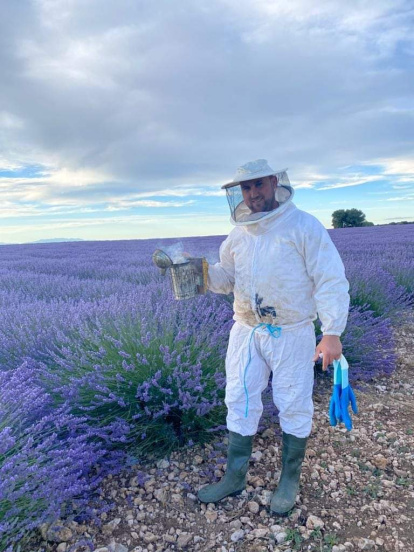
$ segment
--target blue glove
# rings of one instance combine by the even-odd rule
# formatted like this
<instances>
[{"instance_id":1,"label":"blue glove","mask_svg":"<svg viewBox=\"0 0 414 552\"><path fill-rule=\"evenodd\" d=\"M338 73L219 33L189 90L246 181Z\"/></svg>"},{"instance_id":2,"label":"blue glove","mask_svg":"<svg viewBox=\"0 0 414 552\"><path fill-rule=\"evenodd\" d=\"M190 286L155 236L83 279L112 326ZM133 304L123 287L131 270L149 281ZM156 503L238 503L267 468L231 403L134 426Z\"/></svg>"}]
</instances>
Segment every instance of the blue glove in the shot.
<instances>
[{"instance_id":1,"label":"blue glove","mask_svg":"<svg viewBox=\"0 0 414 552\"><path fill-rule=\"evenodd\" d=\"M350 402L354 414L358 412L355 395L348 381L348 364L344 356L342 354L340 359L333 362L334 368L334 378L333 389L329 407L330 425L335 426L340 422L344 423L347 430L352 430L352 421L348 411L349 405Z\"/></svg>"}]
</instances>

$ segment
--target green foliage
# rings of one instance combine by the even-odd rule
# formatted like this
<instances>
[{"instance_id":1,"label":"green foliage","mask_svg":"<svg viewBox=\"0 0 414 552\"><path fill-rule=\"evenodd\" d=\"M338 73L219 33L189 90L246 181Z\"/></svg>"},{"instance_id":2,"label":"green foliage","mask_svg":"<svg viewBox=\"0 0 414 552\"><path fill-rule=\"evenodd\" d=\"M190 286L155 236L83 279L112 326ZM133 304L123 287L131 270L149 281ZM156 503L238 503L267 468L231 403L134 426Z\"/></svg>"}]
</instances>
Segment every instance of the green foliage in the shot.
<instances>
[{"instance_id":1,"label":"green foliage","mask_svg":"<svg viewBox=\"0 0 414 552\"><path fill-rule=\"evenodd\" d=\"M312 538L318 540L322 539L322 533L320 528L319 527L311 531L310 536Z\"/></svg>"},{"instance_id":2,"label":"green foliage","mask_svg":"<svg viewBox=\"0 0 414 552\"><path fill-rule=\"evenodd\" d=\"M332 224L334 228L353 227L373 226L373 223L366 221L366 215L360 210L354 208L345 210L342 209L334 211L332 215Z\"/></svg>"},{"instance_id":3,"label":"green foliage","mask_svg":"<svg viewBox=\"0 0 414 552\"><path fill-rule=\"evenodd\" d=\"M182 338L173 331L164 328L159 332L153 332L150 339L146 339L139 322L124 318L83 335L79 336L54 352L55 377L49 381L54 384L50 391L57 405L61 399L56 382L72 390L75 415L87 414L90 424L95 428L104 427L111 423L128 426L128 441L120 445L135 457L149 452L161 457L175 448L194 443L202 443L211 440L213 436L212 430L225 420L224 393L224 362L221 354L222 346L220 341L200 343L201 339L191 334Z\"/></svg>"},{"instance_id":4,"label":"green foliage","mask_svg":"<svg viewBox=\"0 0 414 552\"><path fill-rule=\"evenodd\" d=\"M396 484L400 486L407 487L411 484L410 479L402 477L398 477L396 481Z\"/></svg>"},{"instance_id":5,"label":"green foliage","mask_svg":"<svg viewBox=\"0 0 414 552\"><path fill-rule=\"evenodd\" d=\"M325 534L324 537L324 542L327 546L324 547L324 550L328 551L327 552L332 550L332 547L338 543L338 540L336 535L334 534Z\"/></svg>"},{"instance_id":6,"label":"green foliage","mask_svg":"<svg viewBox=\"0 0 414 552\"><path fill-rule=\"evenodd\" d=\"M303 542L303 538L299 530L298 529L294 529L288 528L286 532L287 536L285 541L289 541L294 551L295 550L300 550L301 544Z\"/></svg>"},{"instance_id":7,"label":"green foliage","mask_svg":"<svg viewBox=\"0 0 414 552\"><path fill-rule=\"evenodd\" d=\"M331 552L334 545L338 544L338 539L336 535L331 533L326 533L328 534L323 535L321 529L317 528L310 533L310 537L315 540L319 541L318 548L321 552Z\"/></svg>"},{"instance_id":8,"label":"green foliage","mask_svg":"<svg viewBox=\"0 0 414 552\"><path fill-rule=\"evenodd\" d=\"M367 495L374 499L379 498L377 497L382 496L381 487L380 483L374 482L373 483L369 483L363 490Z\"/></svg>"}]
</instances>

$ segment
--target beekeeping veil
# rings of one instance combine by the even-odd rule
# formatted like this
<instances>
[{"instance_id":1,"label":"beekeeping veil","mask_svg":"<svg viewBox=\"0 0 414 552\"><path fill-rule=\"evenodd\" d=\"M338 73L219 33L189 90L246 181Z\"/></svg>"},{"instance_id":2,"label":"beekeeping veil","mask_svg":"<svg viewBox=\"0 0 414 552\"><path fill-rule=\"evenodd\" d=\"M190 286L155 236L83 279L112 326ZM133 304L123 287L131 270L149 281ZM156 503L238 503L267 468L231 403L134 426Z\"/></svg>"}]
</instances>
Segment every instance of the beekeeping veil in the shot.
<instances>
[{"instance_id":1,"label":"beekeeping veil","mask_svg":"<svg viewBox=\"0 0 414 552\"><path fill-rule=\"evenodd\" d=\"M253 224L272 215L274 211L259 212L253 213L247 206L244 201L240 184L246 181L274 175L277 179L277 186L275 192L275 200L281 205L287 202L293 197L294 191L290 184L286 169L278 171L273 170L264 159L259 159L248 163L238 168L232 181L222 186L226 191L228 201L231 213L231 222L235 225L244 225Z\"/></svg>"}]
</instances>

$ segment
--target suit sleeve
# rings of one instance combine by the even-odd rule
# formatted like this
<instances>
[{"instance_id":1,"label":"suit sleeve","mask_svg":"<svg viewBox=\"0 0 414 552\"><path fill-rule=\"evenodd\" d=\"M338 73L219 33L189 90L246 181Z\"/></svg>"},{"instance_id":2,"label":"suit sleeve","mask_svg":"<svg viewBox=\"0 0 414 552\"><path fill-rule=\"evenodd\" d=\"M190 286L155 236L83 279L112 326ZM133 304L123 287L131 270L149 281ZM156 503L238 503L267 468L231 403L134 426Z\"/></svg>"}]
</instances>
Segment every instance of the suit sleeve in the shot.
<instances>
[{"instance_id":1,"label":"suit sleeve","mask_svg":"<svg viewBox=\"0 0 414 552\"><path fill-rule=\"evenodd\" d=\"M314 298L318 314L322 324L322 331L324 335L333 335L340 336L345 329L348 315L350 298L349 293L349 284L346 278L344 266L339 254L327 231L315 218L305 233L304 242L304 254L307 271L314 284Z\"/></svg>"},{"instance_id":2,"label":"suit sleeve","mask_svg":"<svg viewBox=\"0 0 414 552\"><path fill-rule=\"evenodd\" d=\"M219 254L220 260L217 264L209 265L208 274L208 289L214 293L227 294L233 292L235 277L234 259L230 250L230 241L229 237L221 244Z\"/></svg>"}]
</instances>

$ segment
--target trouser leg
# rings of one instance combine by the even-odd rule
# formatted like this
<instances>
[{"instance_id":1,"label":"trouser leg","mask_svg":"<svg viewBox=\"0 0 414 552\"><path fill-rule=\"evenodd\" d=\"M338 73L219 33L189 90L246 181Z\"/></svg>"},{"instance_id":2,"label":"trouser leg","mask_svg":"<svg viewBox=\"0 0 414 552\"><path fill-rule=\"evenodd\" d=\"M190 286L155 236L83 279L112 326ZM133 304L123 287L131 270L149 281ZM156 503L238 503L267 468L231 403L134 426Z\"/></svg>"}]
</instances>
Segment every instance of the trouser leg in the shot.
<instances>
[{"instance_id":1,"label":"trouser leg","mask_svg":"<svg viewBox=\"0 0 414 552\"><path fill-rule=\"evenodd\" d=\"M236 323L231 330L226 360L226 393L225 402L228 410L227 419L227 425L229 432L229 442L226 474L219 483L208 485L199 491L198 496L201 502L216 502L228 496L240 493L245 487L249 460L251 455L254 436L256 432L263 409L261 395L268 382L270 371L266 364L257 352L254 342L250 345L250 356L248 348L250 329ZM247 372L245 369L248 363Z\"/></svg>"},{"instance_id":2,"label":"trouser leg","mask_svg":"<svg viewBox=\"0 0 414 552\"><path fill-rule=\"evenodd\" d=\"M274 402L279 412L279 419L282 431L299 438L308 437L311 431L314 408L312 399L314 379L314 366L313 357L315 349L315 337L313 325L307 325L294 330L286 331L278 347L278 343L272 343L274 349L270 359L272 370L272 389Z\"/></svg>"},{"instance_id":3,"label":"trouser leg","mask_svg":"<svg viewBox=\"0 0 414 552\"><path fill-rule=\"evenodd\" d=\"M315 339L313 327L306 326L286 336L285 348L281 353L278 363L274 363L272 384L274 401L279 411L279 420L283 431L282 446L282 471L276 492L272 495L271 510L280 515L285 515L293 508L299 489L299 484L302 464L305 454L308 437L311 431L313 412L313 404L312 397L314 377L314 364L312 360L315 348Z\"/></svg>"},{"instance_id":4,"label":"trouser leg","mask_svg":"<svg viewBox=\"0 0 414 552\"><path fill-rule=\"evenodd\" d=\"M256 332L251 338L251 330L241 325L236 323L231 330L226 359L226 382L225 403L227 407L227 426L229 430L244 436L256 434L259 423L263 410L262 393L269 383L270 369L260 352L260 337Z\"/></svg>"}]
</instances>

